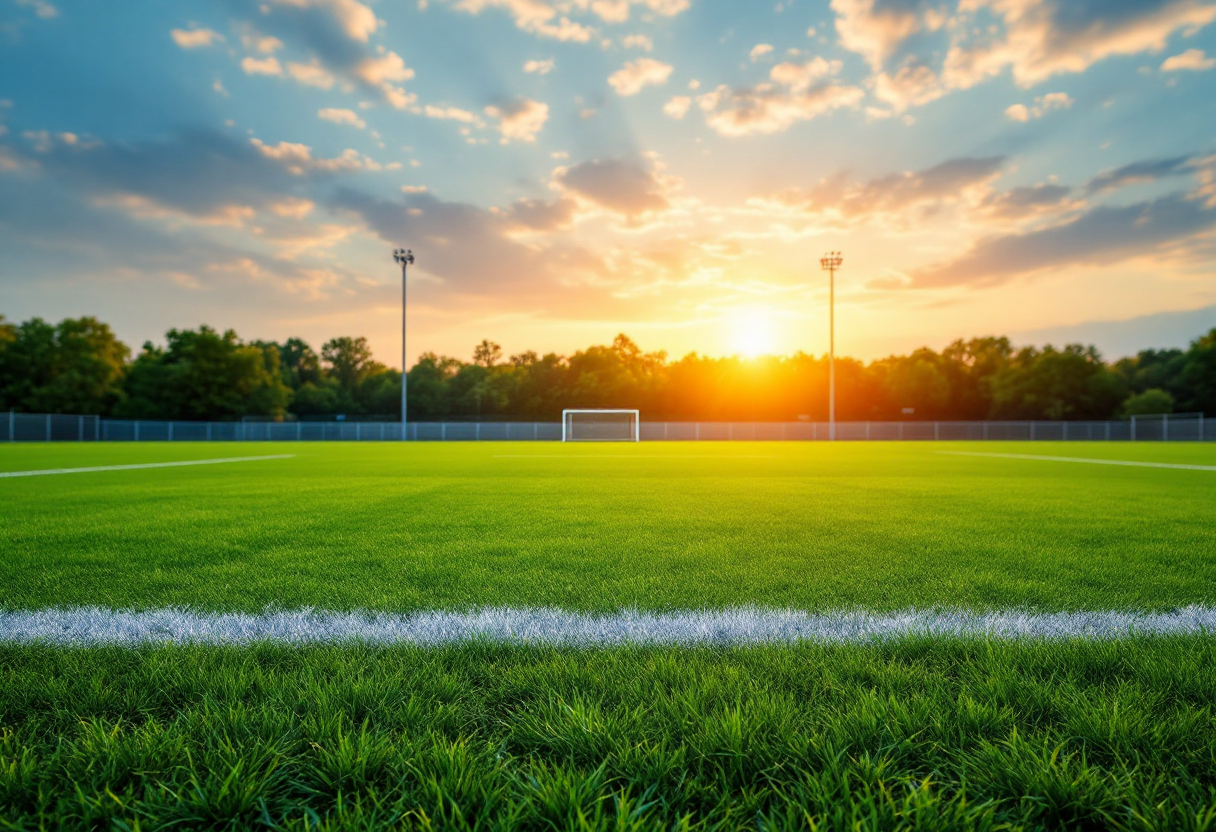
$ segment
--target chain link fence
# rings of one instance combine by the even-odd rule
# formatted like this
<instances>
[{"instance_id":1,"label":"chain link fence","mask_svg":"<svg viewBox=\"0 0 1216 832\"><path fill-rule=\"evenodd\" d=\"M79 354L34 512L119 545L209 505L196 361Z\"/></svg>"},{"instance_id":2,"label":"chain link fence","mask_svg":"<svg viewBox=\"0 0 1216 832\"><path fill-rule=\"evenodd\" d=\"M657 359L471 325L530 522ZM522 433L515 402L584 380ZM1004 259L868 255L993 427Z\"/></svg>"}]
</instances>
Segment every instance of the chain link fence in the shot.
<instances>
[{"instance_id":1,"label":"chain link fence","mask_svg":"<svg viewBox=\"0 0 1216 832\"><path fill-rule=\"evenodd\" d=\"M0 413L0 441L17 442L80 441L193 441L402 441L403 431L400 422L204 422L100 419L96 416ZM843 441L1216 441L1216 420L1198 414L1142 416L1116 421L837 422L836 438ZM827 441L831 432L827 422L641 422L640 437L643 441ZM404 429L406 441L561 441L561 422L411 422Z\"/></svg>"}]
</instances>

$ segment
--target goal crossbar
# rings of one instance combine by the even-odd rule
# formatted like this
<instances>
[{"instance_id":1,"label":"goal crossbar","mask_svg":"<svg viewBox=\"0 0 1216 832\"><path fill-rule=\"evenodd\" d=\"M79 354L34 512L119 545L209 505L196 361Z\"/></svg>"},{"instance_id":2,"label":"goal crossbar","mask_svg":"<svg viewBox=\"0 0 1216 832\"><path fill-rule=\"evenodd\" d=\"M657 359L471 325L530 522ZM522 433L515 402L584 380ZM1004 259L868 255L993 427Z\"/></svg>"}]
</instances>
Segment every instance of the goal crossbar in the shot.
<instances>
[{"instance_id":1,"label":"goal crossbar","mask_svg":"<svg viewBox=\"0 0 1216 832\"><path fill-rule=\"evenodd\" d=\"M562 441L640 441L640 411L635 409L564 409L562 413Z\"/></svg>"}]
</instances>

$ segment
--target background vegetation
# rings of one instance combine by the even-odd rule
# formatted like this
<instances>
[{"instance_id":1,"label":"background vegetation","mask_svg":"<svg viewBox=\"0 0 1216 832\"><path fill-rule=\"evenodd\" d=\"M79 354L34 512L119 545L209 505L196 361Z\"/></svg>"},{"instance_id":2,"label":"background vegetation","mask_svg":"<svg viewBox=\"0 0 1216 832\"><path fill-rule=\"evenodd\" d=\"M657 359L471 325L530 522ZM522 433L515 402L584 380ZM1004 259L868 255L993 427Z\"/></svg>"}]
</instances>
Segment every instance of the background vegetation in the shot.
<instances>
[{"instance_id":1,"label":"background vegetation","mask_svg":"<svg viewBox=\"0 0 1216 832\"><path fill-rule=\"evenodd\" d=\"M336 415L400 418L400 373L374 361L366 337L338 337L323 343L319 353L300 338L282 342L242 341L233 330L169 330L163 346L148 343L135 355L105 324L90 316L52 324L36 318L14 325L0 316L0 410L76 413L147 419L330 418ZM648 419L765 421L827 418L827 359L801 353L755 359L707 357L693 353L673 361L664 352L646 353L624 334L608 346L593 346L568 356L530 352L504 357L500 347L487 339L474 348L471 362L426 352L409 371L410 419L556 419L563 407L634 407ZM1015 348L1007 337L960 339L939 352L927 348L866 363L848 357L837 361L838 417L847 420L1105 419L1139 413L1216 411L1216 328L1185 349L1149 350L1107 364L1095 348L1078 345Z\"/></svg>"}]
</instances>

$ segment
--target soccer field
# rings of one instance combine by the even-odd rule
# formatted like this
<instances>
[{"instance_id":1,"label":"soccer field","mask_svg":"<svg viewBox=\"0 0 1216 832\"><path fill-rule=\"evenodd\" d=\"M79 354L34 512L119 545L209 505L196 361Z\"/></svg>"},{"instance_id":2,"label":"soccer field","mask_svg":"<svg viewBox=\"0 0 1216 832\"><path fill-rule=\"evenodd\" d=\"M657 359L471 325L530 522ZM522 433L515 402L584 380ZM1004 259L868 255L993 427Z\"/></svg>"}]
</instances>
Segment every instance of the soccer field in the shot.
<instances>
[{"instance_id":1,"label":"soccer field","mask_svg":"<svg viewBox=\"0 0 1216 832\"><path fill-rule=\"evenodd\" d=\"M418 615L499 609L605 617L799 613L830 619L851 615L1163 615L1216 607L1216 446L1016 443L280 444L12 445L0 449L0 828L545 828L908 828L1091 827L1211 829L1216 822L1216 639L1201 627L1179 635L1146 635L1132 627L1103 638L933 634L912 629L888 638L739 644L712 634L691 644L582 645L474 635L439 645L296 641L289 635L253 645L73 643L72 634L33 641L19 634L19 616L89 613L296 614ZM206 462L18 476L13 473ZM145 641L183 641L167 629Z\"/></svg>"},{"instance_id":2,"label":"soccer field","mask_svg":"<svg viewBox=\"0 0 1216 832\"><path fill-rule=\"evenodd\" d=\"M1161 610L1216 600L1216 471L1036 460L1035 455L1216 467L1216 447L1193 445L889 443L654 443L637 445L479 444L218 444L14 446L0 450L0 472L7 472L295 454L292 458L0 479L0 608L15 609L91 605L132 610L176 606L201 610L258 612L267 607L399 611L538 606L580 611L715 609L742 606L816 611L927 608L1070 610ZM1021 459L962 454L1022 454Z\"/></svg>"}]
</instances>

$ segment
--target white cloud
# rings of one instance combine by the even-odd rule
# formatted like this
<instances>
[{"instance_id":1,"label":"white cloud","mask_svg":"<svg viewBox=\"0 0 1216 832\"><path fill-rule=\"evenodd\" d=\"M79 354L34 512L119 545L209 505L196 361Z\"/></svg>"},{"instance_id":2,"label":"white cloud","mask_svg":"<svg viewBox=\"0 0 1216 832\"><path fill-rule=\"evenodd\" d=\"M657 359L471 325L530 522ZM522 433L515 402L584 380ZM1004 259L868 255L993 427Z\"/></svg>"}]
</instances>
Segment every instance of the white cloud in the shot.
<instances>
[{"instance_id":1,"label":"white cloud","mask_svg":"<svg viewBox=\"0 0 1216 832\"><path fill-rule=\"evenodd\" d=\"M608 82L620 96L633 96L646 86L666 84L674 68L655 59L643 58L636 61L627 62L622 68L609 77Z\"/></svg>"},{"instance_id":2,"label":"white cloud","mask_svg":"<svg viewBox=\"0 0 1216 832\"><path fill-rule=\"evenodd\" d=\"M247 74L252 75L264 75L281 76L283 73L282 68L278 60L275 57L271 56L264 59L258 59L251 57L244 58L241 63L242 70Z\"/></svg>"},{"instance_id":3,"label":"white cloud","mask_svg":"<svg viewBox=\"0 0 1216 832\"><path fill-rule=\"evenodd\" d=\"M594 34L594 30L559 14L554 5L542 0L449 0L457 10L476 15L487 9L501 9L510 15L519 29L534 34L563 41L587 43Z\"/></svg>"},{"instance_id":4,"label":"white cloud","mask_svg":"<svg viewBox=\"0 0 1216 832\"><path fill-rule=\"evenodd\" d=\"M526 61L523 67L523 72L543 75L547 74L555 69L555 58L547 58L549 59L539 60L535 59Z\"/></svg>"},{"instance_id":5,"label":"white cloud","mask_svg":"<svg viewBox=\"0 0 1216 832\"><path fill-rule=\"evenodd\" d=\"M650 37L643 34L634 34L626 36L622 39L622 46L626 48L636 48L646 52L651 52L653 49L653 41Z\"/></svg>"},{"instance_id":6,"label":"white cloud","mask_svg":"<svg viewBox=\"0 0 1216 832\"><path fill-rule=\"evenodd\" d=\"M173 29L170 33L172 39L181 49L192 49L206 47L224 40L223 36L213 30L206 28L198 29Z\"/></svg>"},{"instance_id":7,"label":"white cloud","mask_svg":"<svg viewBox=\"0 0 1216 832\"><path fill-rule=\"evenodd\" d=\"M254 147L266 157L279 163L292 175L299 176L309 172L332 172L361 170L370 171L378 171L384 169L380 164L352 149L347 149L337 157L327 159L313 157L309 145L282 141L275 145L269 145L254 137L251 142Z\"/></svg>"},{"instance_id":8,"label":"white cloud","mask_svg":"<svg viewBox=\"0 0 1216 832\"><path fill-rule=\"evenodd\" d=\"M1159 69L1164 72L1184 70L1197 71L1209 70L1216 66L1216 58L1208 58L1202 49L1189 49L1164 61Z\"/></svg>"},{"instance_id":9,"label":"white cloud","mask_svg":"<svg viewBox=\"0 0 1216 832\"><path fill-rule=\"evenodd\" d=\"M43 19L52 19L58 15L58 11L56 7L46 0L17 0L17 5L33 9L34 13L39 17Z\"/></svg>"},{"instance_id":10,"label":"white cloud","mask_svg":"<svg viewBox=\"0 0 1216 832\"><path fill-rule=\"evenodd\" d=\"M1012 120L1022 122L1040 118L1047 112L1053 110L1070 108L1075 101L1066 93L1058 92L1036 97L1033 106L1028 106L1021 104L1013 104L1005 110L1006 116Z\"/></svg>"},{"instance_id":11,"label":"white cloud","mask_svg":"<svg viewBox=\"0 0 1216 832\"><path fill-rule=\"evenodd\" d=\"M549 107L544 103L524 98L497 106L489 106L484 109L486 115L497 120L497 127L502 137L501 141L505 144L511 141L533 142L548 119Z\"/></svg>"},{"instance_id":12,"label":"white cloud","mask_svg":"<svg viewBox=\"0 0 1216 832\"><path fill-rule=\"evenodd\" d=\"M770 54L774 51L774 47L770 44L762 43L753 47L749 53L749 57L752 62L757 62L766 55Z\"/></svg>"},{"instance_id":13,"label":"white cloud","mask_svg":"<svg viewBox=\"0 0 1216 832\"><path fill-rule=\"evenodd\" d=\"M663 110L665 114L677 120L683 119L689 110L692 102L691 98L687 96L675 96L665 104Z\"/></svg>"},{"instance_id":14,"label":"white cloud","mask_svg":"<svg viewBox=\"0 0 1216 832\"><path fill-rule=\"evenodd\" d=\"M335 82L334 76L315 60L307 64L295 62L288 62L287 67L287 73L299 83L325 90L331 89Z\"/></svg>"},{"instance_id":15,"label":"white cloud","mask_svg":"<svg viewBox=\"0 0 1216 832\"><path fill-rule=\"evenodd\" d=\"M429 118L444 120L452 120L480 127L485 124L475 113L453 106L439 106L428 104L423 109L423 114Z\"/></svg>"},{"instance_id":16,"label":"white cloud","mask_svg":"<svg viewBox=\"0 0 1216 832\"><path fill-rule=\"evenodd\" d=\"M342 124L354 126L358 129L365 129L366 123L353 111L348 109L334 108L323 108L318 111L318 117L323 120L338 124Z\"/></svg>"},{"instance_id":17,"label":"white cloud","mask_svg":"<svg viewBox=\"0 0 1216 832\"><path fill-rule=\"evenodd\" d=\"M706 115L707 123L720 134L731 136L780 132L800 121L808 120L836 109L856 106L865 96L860 88L838 85L833 78L842 68L841 62L816 57L801 64L786 62L773 67L769 74L771 82L750 87L732 88L723 85L696 98L697 104Z\"/></svg>"}]
</instances>

